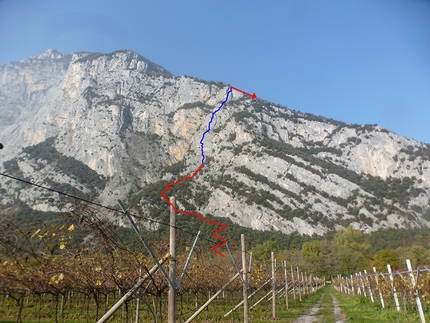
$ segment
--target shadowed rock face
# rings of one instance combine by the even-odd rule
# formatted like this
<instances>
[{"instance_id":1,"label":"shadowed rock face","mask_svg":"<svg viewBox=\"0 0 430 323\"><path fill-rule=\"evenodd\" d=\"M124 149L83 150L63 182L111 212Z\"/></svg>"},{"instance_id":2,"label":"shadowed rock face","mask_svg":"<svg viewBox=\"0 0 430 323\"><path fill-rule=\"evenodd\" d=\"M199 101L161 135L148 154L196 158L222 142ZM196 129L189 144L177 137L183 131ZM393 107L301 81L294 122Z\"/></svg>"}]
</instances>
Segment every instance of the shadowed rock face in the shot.
<instances>
[{"instance_id":1,"label":"shadowed rock face","mask_svg":"<svg viewBox=\"0 0 430 323\"><path fill-rule=\"evenodd\" d=\"M0 140L5 147L0 152L0 164L3 172L73 193L77 192L112 206L118 198L128 201L135 211L156 219L165 205L156 193L162 190L163 184L191 174L200 166L201 159L199 142L212 113L225 98L228 85L185 77L174 77L166 70L134 52L125 50L108 54L94 53L63 54L51 49L37 57L32 57L0 67ZM286 233L297 231L304 234L322 234L328 230L350 224L365 231L386 227L427 226L430 219L429 201L430 191L430 146L397 135L379 126L348 124L291 110L259 99L253 100L235 91L233 96L215 117L211 131L205 138L206 167L181 190L180 186L173 192L180 206L197 210L207 215L230 218L233 222L261 230L279 230ZM69 206L48 192L0 179L0 203L5 204L20 200L39 210L67 210Z\"/></svg>"}]
</instances>

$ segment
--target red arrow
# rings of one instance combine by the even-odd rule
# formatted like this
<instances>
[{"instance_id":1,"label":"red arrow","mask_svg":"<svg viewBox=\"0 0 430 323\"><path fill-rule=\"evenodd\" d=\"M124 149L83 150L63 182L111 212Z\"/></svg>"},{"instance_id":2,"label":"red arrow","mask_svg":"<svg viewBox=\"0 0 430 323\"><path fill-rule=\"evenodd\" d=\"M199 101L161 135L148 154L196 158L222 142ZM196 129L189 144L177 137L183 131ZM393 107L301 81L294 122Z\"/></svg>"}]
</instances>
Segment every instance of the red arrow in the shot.
<instances>
[{"instance_id":1,"label":"red arrow","mask_svg":"<svg viewBox=\"0 0 430 323\"><path fill-rule=\"evenodd\" d=\"M249 95L247 96L251 96L252 100L253 99L257 98L257 95L255 93L251 94L239 89L232 86L230 86L230 88L243 93L244 94Z\"/></svg>"}]
</instances>

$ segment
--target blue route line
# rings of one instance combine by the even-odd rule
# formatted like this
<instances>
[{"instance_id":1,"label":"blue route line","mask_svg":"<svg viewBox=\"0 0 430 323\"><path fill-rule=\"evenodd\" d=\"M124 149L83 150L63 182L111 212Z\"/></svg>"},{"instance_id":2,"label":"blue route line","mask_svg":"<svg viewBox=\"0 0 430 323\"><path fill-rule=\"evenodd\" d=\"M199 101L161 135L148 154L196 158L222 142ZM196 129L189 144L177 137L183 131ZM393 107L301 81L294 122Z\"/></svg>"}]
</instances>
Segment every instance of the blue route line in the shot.
<instances>
[{"instance_id":1,"label":"blue route line","mask_svg":"<svg viewBox=\"0 0 430 323\"><path fill-rule=\"evenodd\" d=\"M228 100L229 95L232 91L232 90L231 86L227 92L226 97L225 99L217 109L213 112L212 113L210 121L208 123L208 127L206 131L204 132L200 141L202 158L202 163L203 165L205 161L204 148L204 144L203 142L206 134L210 132L211 128L211 124L214 118L215 114L221 110L221 109L225 104Z\"/></svg>"}]
</instances>

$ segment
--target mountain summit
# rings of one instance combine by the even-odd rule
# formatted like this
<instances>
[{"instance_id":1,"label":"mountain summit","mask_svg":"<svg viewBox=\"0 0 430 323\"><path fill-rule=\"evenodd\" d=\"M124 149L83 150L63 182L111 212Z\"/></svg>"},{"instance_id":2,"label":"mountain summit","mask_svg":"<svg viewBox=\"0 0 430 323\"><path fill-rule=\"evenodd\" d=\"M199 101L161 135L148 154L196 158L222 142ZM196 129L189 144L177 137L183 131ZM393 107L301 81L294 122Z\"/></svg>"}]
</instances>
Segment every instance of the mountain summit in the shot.
<instances>
[{"instance_id":1,"label":"mountain summit","mask_svg":"<svg viewBox=\"0 0 430 323\"><path fill-rule=\"evenodd\" d=\"M129 50L122 50L107 54L82 52L66 54L50 49L41 55L0 66L0 141L4 146L0 153L1 172L107 205L115 205L118 198L124 200L132 211L156 220L166 214L166 205L160 197L166 183L191 174L199 166L201 157L199 141L213 112L224 99L229 86L218 82L209 82L186 76L174 76L162 67ZM254 100L236 91L233 97L214 118L211 131L205 138L206 165L199 175L173 192L180 207L214 217L228 217L235 223L260 230L272 230L286 233L319 234L348 225L370 232L380 228L430 226L430 146L395 134L379 126L349 124L292 110L260 99ZM4 205L1 212L11 212L13 205L22 202L34 209L45 211L68 211L72 206L60 196L39 188L0 177L0 203Z\"/></svg>"}]
</instances>

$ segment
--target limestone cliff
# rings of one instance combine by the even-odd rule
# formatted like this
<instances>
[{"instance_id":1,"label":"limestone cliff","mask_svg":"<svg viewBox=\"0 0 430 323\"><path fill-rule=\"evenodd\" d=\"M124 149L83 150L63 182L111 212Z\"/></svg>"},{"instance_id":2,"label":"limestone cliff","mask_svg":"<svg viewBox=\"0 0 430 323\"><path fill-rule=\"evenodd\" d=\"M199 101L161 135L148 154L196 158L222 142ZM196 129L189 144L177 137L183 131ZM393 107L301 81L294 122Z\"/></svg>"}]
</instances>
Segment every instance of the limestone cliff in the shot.
<instances>
[{"instance_id":1,"label":"limestone cliff","mask_svg":"<svg viewBox=\"0 0 430 323\"><path fill-rule=\"evenodd\" d=\"M165 211L165 206L157 194L163 184L194 172L201 162L199 141L211 114L225 98L228 85L183 76L177 77L136 53L124 50L108 54L82 53L63 54L51 49L37 57L32 57L0 67L0 140L5 147L0 153L2 172L73 194L79 194L107 205L115 205L117 199L128 201L128 205L141 214L156 219ZM377 125L354 125L299 112L258 99L254 100L235 91L233 96L216 116L211 131L206 138L207 166L181 191L180 187L174 192L180 206L197 210L206 215L229 218L236 223L261 230L277 230L287 233L295 231L306 234L321 233L350 224L365 231L386 227L428 226L430 218L429 200L430 192L430 146L395 134ZM36 187L0 178L0 204L10 205L19 200L36 209L60 211L71 207L61 197Z\"/></svg>"}]
</instances>

